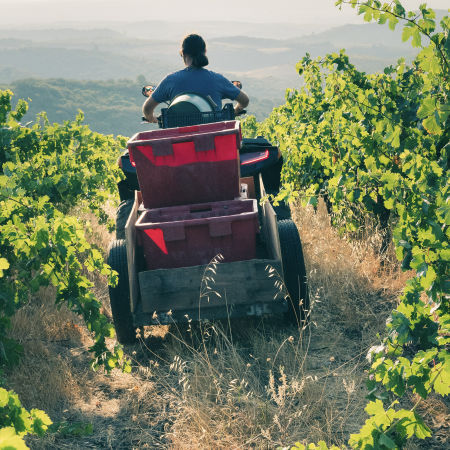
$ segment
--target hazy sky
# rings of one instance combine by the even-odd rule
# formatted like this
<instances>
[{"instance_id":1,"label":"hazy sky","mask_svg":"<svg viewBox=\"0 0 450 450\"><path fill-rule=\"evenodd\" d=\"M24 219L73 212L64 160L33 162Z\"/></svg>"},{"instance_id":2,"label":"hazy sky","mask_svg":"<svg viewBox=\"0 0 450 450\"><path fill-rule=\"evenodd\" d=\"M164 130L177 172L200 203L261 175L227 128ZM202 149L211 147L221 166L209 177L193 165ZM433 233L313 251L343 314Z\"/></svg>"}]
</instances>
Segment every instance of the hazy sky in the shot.
<instances>
[{"instance_id":1,"label":"hazy sky","mask_svg":"<svg viewBox=\"0 0 450 450\"><path fill-rule=\"evenodd\" d=\"M112 21L161 20L178 21L213 20L253 22L285 22L309 24L337 25L350 22L357 23L361 22L354 10L346 5L341 12L334 6L335 0L155 0L17 0L0 0L0 25L30 24L38 26L48 23L83 21ZM432 8L447 9L450 4L449 0L430 0L426 3ZM403 5L408 9L414 9L425 0L403 0Z\"/></svg>"}]
</instances>

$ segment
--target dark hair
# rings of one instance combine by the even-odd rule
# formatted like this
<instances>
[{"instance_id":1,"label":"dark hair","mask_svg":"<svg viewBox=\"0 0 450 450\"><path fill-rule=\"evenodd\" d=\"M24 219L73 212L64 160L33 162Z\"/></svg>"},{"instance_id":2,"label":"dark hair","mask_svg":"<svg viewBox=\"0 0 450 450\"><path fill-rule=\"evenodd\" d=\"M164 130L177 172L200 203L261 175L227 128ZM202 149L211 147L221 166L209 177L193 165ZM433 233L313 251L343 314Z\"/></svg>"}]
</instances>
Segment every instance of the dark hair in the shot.
<instances>
[{"instance_id":1,"label":"dark hair","mask_svg":"<svg viewBox=\"0 0 450 450\"><path fill-rule=\"evenodd\" d=\"M209 64L208 59L205 54L206 50L206 46L205 42L202 37L196 34L190 34L185 37L182 43L182 50L183 54L190 56L192 59L192 65L195 67L200 68L205 66Z\"/></svg>"}]
</instances>

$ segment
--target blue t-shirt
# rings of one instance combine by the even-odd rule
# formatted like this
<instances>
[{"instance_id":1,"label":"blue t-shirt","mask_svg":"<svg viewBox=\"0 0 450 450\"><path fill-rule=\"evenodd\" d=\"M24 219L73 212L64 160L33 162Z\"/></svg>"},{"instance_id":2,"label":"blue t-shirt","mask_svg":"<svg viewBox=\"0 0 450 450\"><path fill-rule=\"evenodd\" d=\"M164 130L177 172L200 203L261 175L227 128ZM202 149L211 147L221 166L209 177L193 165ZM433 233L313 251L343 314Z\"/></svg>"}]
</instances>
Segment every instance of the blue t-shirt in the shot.
<instances>
[{"instance_id":1,"label":"blue t-shirt","mask_svg":"<svg viewBox=\"0 0 450 450\"><path fill-rule=\"evenodd\" d=\"M218 73L202 68L188 67L184 69L170 74L163 79L152 94L152 98L158 103L171 101L178 95L185 93L191 93L201 95L206 97L209 95L217 106L217 110L222 108L222 99L227 98L234 101L240 92L240 89L233 84L222 75Z\"/></svg>"}]
</instances>

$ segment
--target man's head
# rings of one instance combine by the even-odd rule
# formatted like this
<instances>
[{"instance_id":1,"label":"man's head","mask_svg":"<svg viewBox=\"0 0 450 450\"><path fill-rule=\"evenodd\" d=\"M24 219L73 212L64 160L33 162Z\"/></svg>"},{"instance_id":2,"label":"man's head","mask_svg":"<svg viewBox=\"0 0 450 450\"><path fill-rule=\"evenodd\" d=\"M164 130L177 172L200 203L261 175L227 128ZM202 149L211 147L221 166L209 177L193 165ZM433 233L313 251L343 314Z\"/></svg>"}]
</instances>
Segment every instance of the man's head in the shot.
<instances>
[{"instance_id":1,"label":"man's head","mask_svg":"<svg viewBox=\"0 0 450 450\"><path fill-rule=\"evenodd\" d=\"M206 66L209 62L206 56L206 46L205 42L202 37L196 34L190 34L185 37L182 43L181 54L186 64L199 68Z\"/></svg>"}]
</instances>

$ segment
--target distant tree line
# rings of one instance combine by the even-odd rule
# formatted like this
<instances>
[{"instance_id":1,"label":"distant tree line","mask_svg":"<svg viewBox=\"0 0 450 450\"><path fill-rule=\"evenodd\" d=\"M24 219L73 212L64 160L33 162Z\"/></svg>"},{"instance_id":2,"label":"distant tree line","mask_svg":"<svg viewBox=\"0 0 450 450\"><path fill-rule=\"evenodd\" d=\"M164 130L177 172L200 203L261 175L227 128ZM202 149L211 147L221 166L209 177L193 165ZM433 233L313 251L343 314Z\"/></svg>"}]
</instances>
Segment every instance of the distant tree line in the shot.
<instances>
[{"instance_id":1,"label":"distant tree line","mask_svg":"<svg viewBox=\"0 0 450 450\"><path fill-rule=\"evenodd\" d=\"M32 78L19 80L0 87L11 89L14 93L16 102L21 98L29 100L29 110L23 120L24 122L35 120L36 114L42 111L46 111L50 122L62 122L66 120L73 120L77 114L78 110L83 110L85 117L85 121L93 130L105 134L131 136L142 128L141 121L141 108L144 98L141 94L141 89L144 84L155 84L154 80L146 80L145 76L141 75L134 80L126 79L99 81L84 81L64 79L40 79ZM260 118L266 117L277 104L275 100L259 99L252 97L251 101L250 112ZM146 124L146 127L155 126Z\"/></svg>"}]
</instances>

